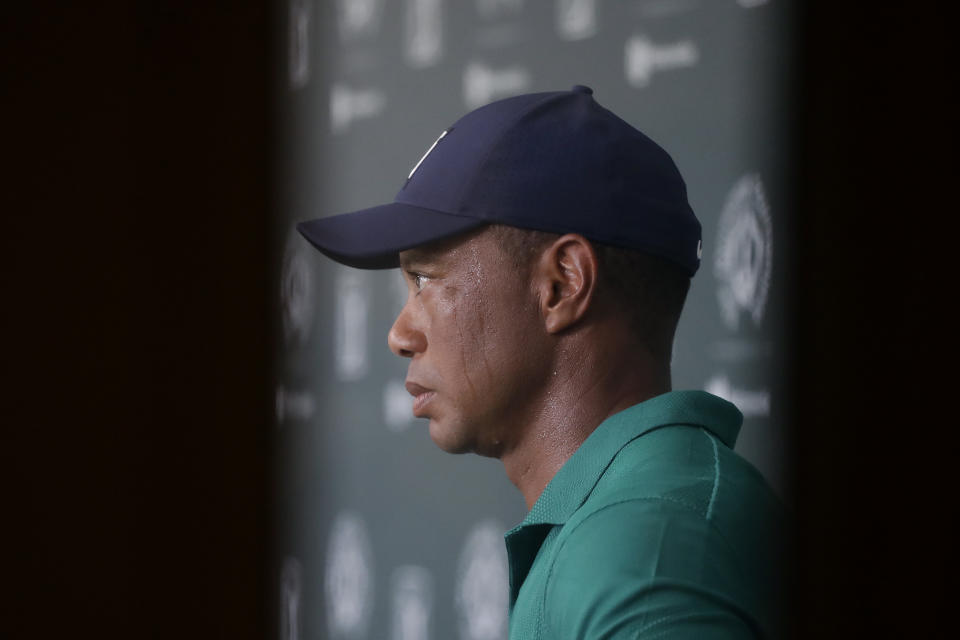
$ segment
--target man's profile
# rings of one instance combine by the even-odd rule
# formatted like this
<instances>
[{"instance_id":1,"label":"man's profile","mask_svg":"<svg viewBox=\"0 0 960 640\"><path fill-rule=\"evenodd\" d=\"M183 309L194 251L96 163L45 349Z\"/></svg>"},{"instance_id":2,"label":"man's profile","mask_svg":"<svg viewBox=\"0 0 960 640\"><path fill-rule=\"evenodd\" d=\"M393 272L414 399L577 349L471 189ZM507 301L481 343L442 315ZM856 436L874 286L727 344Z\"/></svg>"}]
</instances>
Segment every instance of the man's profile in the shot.
<instances>
[{"instance_id":1,"label":"man's profile","mask_svg":"<svg viewBox=\"0 0 960 640\"><path fill-rule=\"evenodd\" d=\"M779 503L758 472L732 450L743 417L731 403L701 391L672 391L670 361L675 329L701 254L701 227L687 200L686 187L670 156L653 141L596 102L589 88L578 86L569 91L522 95L495 102L467 114L443 133L415 165L393 203L298 224L300 232L323 253L348 266L371 269L400 267L409 289L408 298L388 334L389 349L409 361L406 388L414 397L413 414L429 419L430 437L443 451L498 457L525 500L530 513L506 538L510 567L510 638L737 638L778 636L781 559L777 550L784 533Z\"/></svg>"}]
</instances>

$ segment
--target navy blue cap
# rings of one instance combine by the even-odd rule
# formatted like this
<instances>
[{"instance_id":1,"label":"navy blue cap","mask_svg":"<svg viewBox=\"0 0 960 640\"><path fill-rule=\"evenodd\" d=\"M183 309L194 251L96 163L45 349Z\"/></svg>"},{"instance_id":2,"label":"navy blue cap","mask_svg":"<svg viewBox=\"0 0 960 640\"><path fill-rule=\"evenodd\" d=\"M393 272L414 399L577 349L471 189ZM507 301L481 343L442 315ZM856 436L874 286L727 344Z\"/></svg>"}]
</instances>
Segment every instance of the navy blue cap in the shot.
<instances>
[{"instance_id":1,"label":"navy blue cap","mask_svg":"<svg viewBox=\"0 0 960 640\"><path fill-rule=\"evenodd\" d=\"M470 112L444 131L411 171L393 203L297 224L299 232L324 254L348 266L368 269L397 268L401 251L455 235L492 223L556 233L578 233L594 242L649 253L678 264L692 276L700 264L701 226L687 201L686 186L671 157L652 140L595 101L590 88L578 85L569 91L527 94L496 101Z\"/></svg>"}]
</instances>

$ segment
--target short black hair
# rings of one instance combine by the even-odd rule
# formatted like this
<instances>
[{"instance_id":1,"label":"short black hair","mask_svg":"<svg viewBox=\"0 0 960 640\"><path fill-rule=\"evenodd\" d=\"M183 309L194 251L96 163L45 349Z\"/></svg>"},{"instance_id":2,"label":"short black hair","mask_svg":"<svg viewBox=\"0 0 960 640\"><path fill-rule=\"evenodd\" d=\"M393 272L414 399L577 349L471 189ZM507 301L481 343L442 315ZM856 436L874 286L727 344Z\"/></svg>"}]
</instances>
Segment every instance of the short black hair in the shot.
<instances>
[{"instance_id":1,"label":"short black hair","mask_svg":"<svg viewBox=\"0 0 960 640\"><path fill-rule=\"evenodd\" d=\"M600 275L597 294L619 306L628 317L628 321L639 341L647 347L653 355L669 363L677 324L692 280L681 267L654 255L598 243L592 243L598 258ZM503 225L490 225L489 229L494 233L503 253L511 259L515 268L522 271L529 269L533 259L542 249L560 237L560 234L522 229Z\"/></svg>"}]
</instances>

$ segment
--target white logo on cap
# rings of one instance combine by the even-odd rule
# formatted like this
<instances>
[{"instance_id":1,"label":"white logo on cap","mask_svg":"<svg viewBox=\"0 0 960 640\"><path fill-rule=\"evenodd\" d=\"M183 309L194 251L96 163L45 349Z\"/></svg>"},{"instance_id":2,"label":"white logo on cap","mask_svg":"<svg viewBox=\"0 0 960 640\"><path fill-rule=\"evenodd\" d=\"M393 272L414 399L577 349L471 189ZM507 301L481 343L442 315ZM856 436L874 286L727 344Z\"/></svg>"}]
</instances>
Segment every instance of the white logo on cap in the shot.
<instances>
[{"instance_id":1,"label":"white logo on cap","mask_svg":"<svg viewBox=\"0 0 960 640\"><path fill-rule=\"evenodd\" d=\"M408 180L411 179L414 174L421 164L428 156L433 150L442 138L446 136L449 130L444 130L440 135L427 150L424 154L412 169L408 175Z\"/></svg>"}]
</instances>

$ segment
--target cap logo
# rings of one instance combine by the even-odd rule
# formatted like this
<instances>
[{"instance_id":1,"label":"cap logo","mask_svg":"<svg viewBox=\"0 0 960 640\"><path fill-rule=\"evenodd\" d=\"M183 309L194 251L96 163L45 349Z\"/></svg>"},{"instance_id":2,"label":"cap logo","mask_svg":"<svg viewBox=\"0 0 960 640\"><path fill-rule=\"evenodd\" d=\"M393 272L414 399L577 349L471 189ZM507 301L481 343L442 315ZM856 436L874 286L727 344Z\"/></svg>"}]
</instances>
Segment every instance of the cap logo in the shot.
<instances>
[{"instance_id":1,"label":"cap logo","mask_svg":"<svg viewBox=\"0 0 960 640\"><path fill-rule=\"evenodd\" d=\"M427 150L410 172L408 176L407 180L410 180L416 171L422 163L429 155L433 150L442 138L443 139L451 129L448 129L443 131L440 135Z\"/></svg>"}]
</instances>

